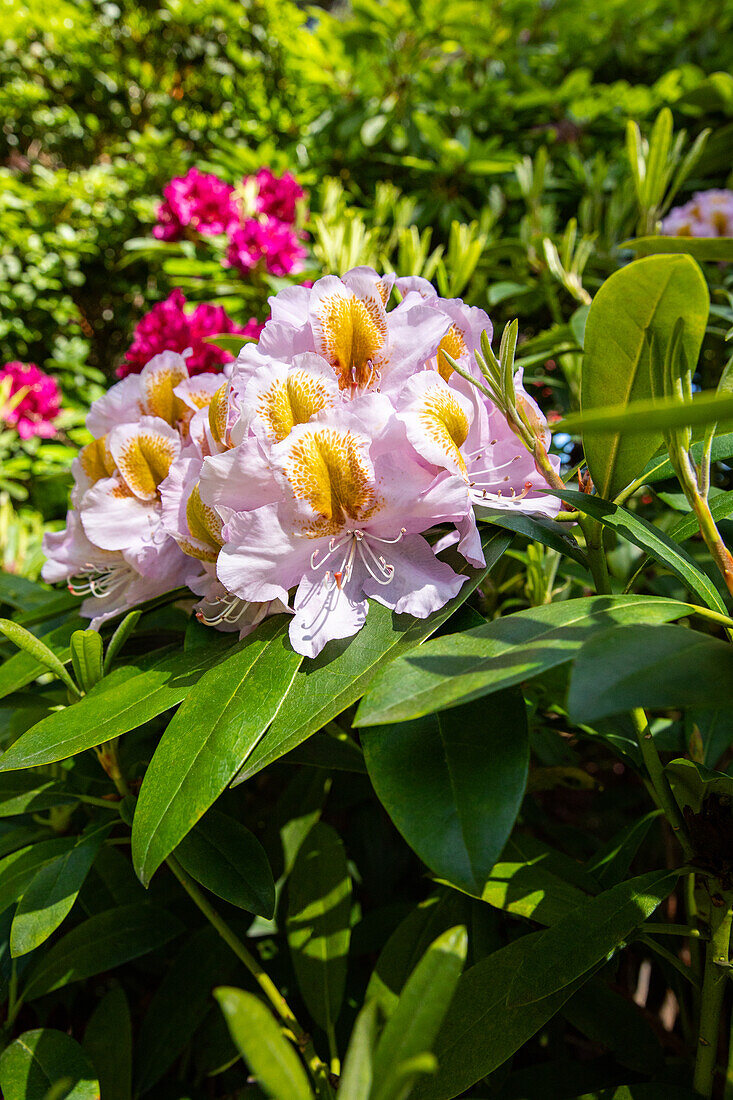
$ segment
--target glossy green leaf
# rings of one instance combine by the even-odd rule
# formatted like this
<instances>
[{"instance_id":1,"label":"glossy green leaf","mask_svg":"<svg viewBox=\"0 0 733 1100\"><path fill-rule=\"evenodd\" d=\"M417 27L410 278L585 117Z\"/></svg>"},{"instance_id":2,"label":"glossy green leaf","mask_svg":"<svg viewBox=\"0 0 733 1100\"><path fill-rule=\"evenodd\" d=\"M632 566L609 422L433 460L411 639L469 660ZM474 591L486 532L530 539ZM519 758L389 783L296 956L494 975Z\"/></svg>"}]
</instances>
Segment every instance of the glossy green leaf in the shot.
<instances>
[{"instance_id":1,"label":"glossy green leaf","mask_svg":"<svg viewBox=\"0 0 733 1100\"><path fill-rule=\"evenodd\" d=\"M383 726L362 732L362 744L369 774L378 797L406 841L435 874L474 895L479 895L513 828L525 791L529 762L529 735L523 695L517 689L496 694L489 709L480 703L469 703L440 714L432 714L408 723Z\"/></svg>"},{"instance_id":2,"label":"glossy green leaf","mask_svg":"<svg viewBox=\"0 0 733 1100\"><path fill-rule=\"evenodd\" d=\"M64 790L61 784L39 773L29 772L19 772L0 776L0 819L25 813L40 813L60 805L74 805L78 798Z\"/></svg>"},{"instance_id":3,"label":"glossy green leaf","mask_svg":"<svg viewBox=\"0 0 733 1100\"><path fill-rule=\"evenodd\" d=\"M38 665L53 673L56 677L60 679L74 696L78 697L80 693L76 684L65 667L62 659L43 641L24 628L7 619L0 619L0 632L19 649Z\"/></svg>"},{"instance_id":4,"label":"glossy green leaf","mask_svg":"<svg viewBox=\"0 0 733 1100\"><path fill-rule=\"evenodd\" d=\"M330 642L318 657L302 666L273 724L248 758L236 782L244 781L297 746L360 698L377 672L401 654L417 646L438 629L469 596L511 543L511 535L492 530L481 538L487 567L476 571L456 555L444 555L456 571L470 577L456 597L444 607L425 620L417 620L407 615L398 616L372 600L365 625L354 638Z\"/></svg>"},{"instance_id":5,"label":"glossy green leaf","mask_svg":"<svg viewBox=\"0 0 733 1100\"><path fill-rule=\"evenodd\" d=\"M83 1049L97 1072L101 1088L102 1100L132 1100L132 1027L129 1008L125 992L117 983L103 996L89 1020L84 1036Z\"/></svg>"},{"instance_id":6,"label":"glossy green leaf","mask_svg":"<svg viewBox=\"0 0 733 1100\"><path fill-rule=\"evenodd\" d=\"M730 517L733 513L733 491L723 492L711 497L709 503L711 514L716 522ZM695 514L691 513L682 517L670 529L668 533L670 538L680 542L684 541L700 531Z\"/></svg>"},{"instance_id":7,"label":"glossy green leaf","mask_svg":"<svg viewBox=\"0 0 733 1100\"><path fill-rule=\"evenodd\" d=\"M657 456L650 461L640 476L644 476L646 484L652 484L658 481L677 477L670 460L665 453ZM711 456L713 462L724 461L733 457L733 433L715 435L712 443ZM695 463L699 464L701 460L703 447L702 442L697 442L692 444L690 453Z\"/></svg>"},{"instance_id":8,"label":"glossy green leaf","mask_svg":"<svg viewBox=\"0 0 733 1100\"><path fill-rule=\"evenodd\" d=\"M407 980L396 1007L385 1026L374 1054L373 1073L375 1084L372 1100L384 1100L391 1095L391 1079L401 1063L425 1052L431 1051L442 1022L448 1010L465 962L467 951L467 935L465 927L458 926L446 931L434 941Z\"/></svg>"},{"instance_id":9,"label":"glossy green leaf","mask_svg":"<svg viewBox=\"0 0 733 1100\"><path fill-rule=\"evenodd\" d=\"M177 847L175 853L178 860L191 877L219 897L249 912L272 918L275 906L275 884L265 850L253 834L234 818L212 809L202 818Z\"/></svg>"},{"instance_id":10,"label":"glossy green leaf","mask_svg":"<svg viewBox=\"0 0 733 1100\"><path fill-rule=\"evenodd\" d=\"M570 505L574 505L646 552L657 561L664 565L681 580L683 584L707 606L723 614L727 614L726 606L715 584L699 567L686 550L665 533L638 515L621 506L594 496L573 491L563 495Z\"/></svg>"},{"instance_id":11,"label":"glossy green leaf","mask_svg":"<svg viewBox=\"0 0 733 1100\"><path fill-rule=\"evenodd\" d=\"M664 254L684 254L689 255L699 262L729 262L733 260L733 237L711 237L707 238L679 236L647 236L624 241L619 247L629 249L637 253L639 257Z\"/></svg>"},{"instance_id":12,"label":"glossy green leaf","mask_svg":"<svg viewBox=\"0 0 733 1100\"><path fill-rule=\"evenodd\" d=\"M117 656L133 632L142 614L142 610L136 610L129 613L121 622L108 642L103 663L103 670L104 676L108 674Z\"/></svg>"},{"instance_id":13,"label":"glossy green leaf","mask_svg":"<svg viewBox=\"0 0 733 1100\"><path fill-rule=\"evenodd\" d=\"M51 1029L36 1029L24 1033L7 1047L0 1056L0 1089L4 1100L44 1100L57 1082L66 1081L68 1085L58 1094L65 1100L100 1100L100 1086L91 1064L77 1042L64 1032Z\"/></svg>"},{"instance_id":14,"label":"glossy green leaf","mask_svg":"<svg viewBox=\"0 0 733 1100\"><path fill-rule=\"evenodd\" d=\"M265 621L237 647L236 652L205 674L166 729L146 773L136 807L132 838L133 861L142 883L147 884L158 867L194 826L234 777L277 712L303 659L293 651L287 639L287 620L278 615Z\"/></svg>"},{"instance_id":15,"label":"glossy green leaf","mask_svg":"<svg viewBox=\"0 0 733 1100\"><path fill-rule=\"evenodd\" d=\"M338 834L328 825L317 821L308 833L300 847L288 881L287 937L299 989L311 1016L327 1033L333 1028L338 1018L344 996L350 939L351 897L351 883L344 847Z\"/></svg>"},{"instance_id":16,"label":"glossy green leaf","mask_svg":"<svg viewBox=\"0 0 733 1100\"><path fill-rule=\"evenodd\" d=\"M621 406L653 396L645 341L652 334L662 348L668 343L678 317L685 317L683 344L688 363L696 364L705 330L709 306L708 288L701 271L688 255L649 257L635 262L613 273L600 288L591 305L585 330L581 388L582 413L608 406ZM593 481L602 497L613 497L639 474L662 442L660 431L647 429L633 435L617 430L610 434L584 436L586 459Z\"/></svg>"},{"instance_id":17,"label":"glossy green leaf","mask_svg":"<svg viewBox=\"0 0 733 1100\"><path fill-rule=\"evenodd\" d=\"M178 920L164 910L148 904L135 904L105 911L92 916L56 942L38 962L30 973L23 995L24 1000L30 1000L74 982L113 968L163 946L180 933L182 927Z\"/></svg>"},{"instance_id":18,"label":"glossy green leaf","mask_svg":"<svg viewBox=\"0 0 733 1100\"><path fill-rule=\"evenodd\" d=\"M520 683L573 659L585 640L614 623L659 621L665 622L690 613L687 605L671 600L645 596L602 596L580 598L520 611L456 635L445 635L400 658L378 674L358 709L354 724L361 727L407 720L460 704Z\"/></svg>"},{"instance_id":19,"label":"glossy green leaf","mask_svg":"<svg viewBox=\"0 0 733 1100\"><path fill-rule=\"evenodd\" d=\"M16 910L11 929L10 944L13 957L21 956L33 950L48 939L70 912L81 888L101 846L112 828L112 822L89 827L80 837L71 849L53 859L37 871L25 890Z\"/></svg>"},{"instance_id":20,"label":"glossy green leaf","mask_svg":"<svg viewBox=\"0 0 733 1100\"><path fill-rule=\"evenodd\" d=\"M204 342L212 344L230 353L231 353L235 358L247 343L253 342L253 338L249 337L227 333L222 333L203 337ZM194 274L198 274L197 265L194 265Z\"/></svg>"},{"instance_id":21,"label":"glossy green leaf","mask_svg":"<svg viewBox=\"0 0 733 1100\"><path fill-rule=\"evenodd\" d=\"M523 959L515 974L507 995L508 1008L517 1008L540 1001L566 988L614 951L647 919L674 888L679 872L666 870L644 874L623 882L588 900L544 932Z\"/></svg>"},{"instance_id":22,"label":"glossy green leaf","mask_svg":"<svg viewBox=\"0 0 733 1100\"><path fill-rule=\"evenodd\" d=\"M66 853L75 845L76 837L45 839L12 852L0 860L0 912L19 899L39 869L58 856Z\"/></svg>"},{"instance_id":23,"label":"glossy green leaf","mask_svg":"<svg viewBox=\"0 0 733 1100\"><path fill-rule=\"evenodd\" d=\"M73 670L78 683L85 692L90 690L103 676L103 645L101 637L98 631L88 629L74 632L71 638L70 649Z\"/></svg>"},{"instance_id":24,"label":"glossy green leaf","mask_svg":"<svg viewBox=\"0 0 733 1100\"><path fill-rule=\"evenodd\" d=\"M553 431L583 435L586 449L591 440L606 444L612 434L630 438L647 438L652 430L661 440L661 434L667 430L687 426L699 428L718 423L730 424L733 414L733 394L708 390L693 396L692 400L683 402L674 397L638 400L626 405L611 405L571 414L553 424ZM642 476L646 463L637 468L637 475ZM615 484L611 487L614 496L619 490ZM656 442L652 453L656 453L660 443ZM628 484L636 478L630 478Z\"/></svg>"},{"instance_id":25,"label":"glossy green leaf","mask_svg":"<svg viewBox=\"0 0 733 1100\"><path fill-rule=\"evenodd\" d=\"M672 760L666 765L665 770L677 802L683 810L688 806L695 815L701 812L705 799L712 795L725 799L729 804L733 796L733 775L715 771L697 762L683 758Z\"/></svg>"},{"instance_id":26,"label":"glossy green leaf","mask_svg":"<svg viewBox=\"0 0 733 1100\"><path fill-rule=\"evenodd\" d=\"M567 857L531 837L516 834L508 843L499 862L495 864L482 890L481 899L494 908L546 925L556 924L588 898L580 866L576 865L570 870ZM590 879L589 888L594 885Z\"/></svg>"},{"instance_id":27,"label":"glossy green leaf","mask_svg":"<svg viewBox=\"0 0 733 1100\"><path fill-rule=\"evenodd\" d=\"M609 888L624 879L635 855L646 837L653 822L661 816L661 810L654 810L637 820L632 821L605 844L600 847L591 860L586 863L585 868L603 888Z\"/></svg>"},{"instance_id":28,"label":"glossy green leaf","mask_svg":"<svg viewBox=\"0 0 733 1100\"><path fill-rule=\"evenodd\" d=\"M339 1100L368 1100L373 1082L373 1058L377 1040L379 1019L379 1006L376 1001L367 999L355 1022L344 1061L342 1073L339 1080Z\"/></svg>"},{"instance_id":29,"label":"glossy green leaf","mask_svg":"<svg viewBox=\"0 0 733 1100\"><path fill-rule=\"evenodd\" d=\"M13 655L0 666L0 698L19 690L29 684L39 676L48 671L45 665L27 652L22 651ZM74 631L88 624L77 615L71 615L63 624L39 634L39 638L55 655L63 663L69 660L70 652L70 639Z\"/></svg>"},{"instance_id":30,"label":"glossy green leaf","mask_svg":"<svg viewBox=\"0 0 733 1100\"><path fill-rule=\"evenodd\" d=\"M544 933L535 933L524 937L482 959L463 974L458 982L451 1005L432 1050L439 1062L436 1076L417 1083L410 1100L451 1100L491 1073L505 1062L549 1020L575 991L575 986L570 986L550 998L519 1008L507 1007L507 991L514 975Z\"/></svg>"},{"instance_id":31,"label":"glossy green leaf","mask_svg":"<svg viewBox=\"0 0 733 1100\"><path fill-rule=\"evenodd\" d=\"M212 633L211 648L191 654L169 649L115 670L75 705L51 714L21 736L0 759L0 772L35 766L65 759L134 729L181 702L206 671L223 659L233 644L232 636Z\"/></svg>"},{"instance_id":32,"label":"glossy green leaf","mask_svg":"<svg viewBox=\"0 0 733 1100\"><path fill-rule=\"evenodd\" d=\"M598 977L586 983L563 1007L562 1014L572 1025L593 1042L612 1052L619 1063L641 1074L650 1075L660 1071L664 1063L662 1047L645 1014L632 1000L615 991Z\"/></svg>"},{"instance_id":33,"label":"glossy green leaf","mask_svg":"<svg viewBox=\"0 0 733 1100\"><path fill-rule=\"evenodd\" d=\"M578 723L591 723L597 719L639 707L681 707L733 704L733 647L706 634L678 626L647 626L638 624L616 627L590 640L580 651L571 676L568 707L571 718Z\"/></svg>"},{"instance_id":34,"label":"glossy green leaf","mask_svg":"<svg viewBox=\"0 0 733 1100\"><path fill-rule=\"evenodd\" d=\"M567 525L562 525L544 517L530 515L518 511L514 512L494 510L486 508L476 507L474 511L478 521L492 524L525 536L531 540L537 542L571 558L587 569L587 563L585 555L574 538L566 529Z\"/></svg>"},{"instance_id":35,"label":"glossy green leaf","mask_svg":"<svg viewBox=\"0 0 733 1100\"><path fill-rule=\"evenodd\" d=\"M293 1047L285 1038L270 1012L258 998L248 992L230 987L219 987L215 994L228 1025L232 1038L262 1090L274 1100L311 1100L312 1094L304 1069Z\"/></svg>"}]
</instances>

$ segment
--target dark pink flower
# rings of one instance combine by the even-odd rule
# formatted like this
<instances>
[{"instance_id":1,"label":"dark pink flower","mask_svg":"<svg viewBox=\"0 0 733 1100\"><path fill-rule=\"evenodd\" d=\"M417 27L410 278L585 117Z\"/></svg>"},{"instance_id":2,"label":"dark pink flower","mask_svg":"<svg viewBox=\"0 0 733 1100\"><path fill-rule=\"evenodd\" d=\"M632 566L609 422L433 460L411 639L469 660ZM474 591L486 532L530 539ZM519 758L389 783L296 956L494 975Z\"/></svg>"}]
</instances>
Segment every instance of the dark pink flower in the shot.
<instances>
[{"instance_id":1,"label":"dark pink flower","mask_svg":"<svg viewBox=\"0 0 733 1100\"><path fill-rule=\"evenodd\" d=\"M165 300L157 304L144 316L135 329L132 344L125 356L126 361L116 370L119 377L140 372L153 356L165 350L182 352L189 348L193 351L186 361L190 375L217 371L234 357L230 353L204 341L204 337L225 333L237 334L254 339L258 339L263 326L252 317L243 328L236 325L222 307L204 303L198 305L189 314L185 310L186 299L180 289L175 289Z\"/></svg>"},{"instance_id":2,"label":"dark pink flower","mask_svg":"<svg viewBox=\"0 0 733 1100\"><path fill-rule=\"evenodd\" d=\"M290 224L295 223L297 202L304 197L304 191L291 173L286 172L280 177L275 176L269 167L263 167L256 173L255 178L258 188L256 203L258 212L269 217L273 217Z\"/></svg>"},{"instance_id":3,"label":"dark pink flower","mask_svg":"<svg viewBox=\"0 0 733 1100\"><path fill-rule=\"evenodd\" d=\"M163 193L164 199L157 211L158 222L153 230L153 235L160 240L177 240L183 238L186 229L190 228L203 235L214 235L227 232L237 224L239 215L234 197L234 188L213 174L204 173L193 167L185 176L173 178L165 188Z\"/></svg>"},{"instance_id":4,"label":"dark pink flower","mask_svg":"<svg viewBox=\"0 0 733 1100\"><path fill-rule=\"evenodd\" d=\"M56 380L40 370L36 364L12 361L5 364L0 371L0 385L3 397L5 393L4 380L11 378L9 398L24 390L23 396L16 405L10 400L11 410L5 413L0 406L0 420L4 420L9 426L15 426L21 439L28 439L34 436L49 438L53 436L56 430L52 422L61 409L61 394Z\"/></svg>"},{"instance_id":5,"label":"dark pink flower","mask_svg":"<svg viewBox=\"0 0 733 1100\"><path fill-rule=\"evenodd\" d=\"M261 264L268 272L277 276L284 276L302 270L302 260L306 253L299 241L297 233L288 225L274 217L268 217L261 221L254 219L248 219L231 233L229 247L227 253L227 264L246 274Z\"/></svg>"}]
</instances>

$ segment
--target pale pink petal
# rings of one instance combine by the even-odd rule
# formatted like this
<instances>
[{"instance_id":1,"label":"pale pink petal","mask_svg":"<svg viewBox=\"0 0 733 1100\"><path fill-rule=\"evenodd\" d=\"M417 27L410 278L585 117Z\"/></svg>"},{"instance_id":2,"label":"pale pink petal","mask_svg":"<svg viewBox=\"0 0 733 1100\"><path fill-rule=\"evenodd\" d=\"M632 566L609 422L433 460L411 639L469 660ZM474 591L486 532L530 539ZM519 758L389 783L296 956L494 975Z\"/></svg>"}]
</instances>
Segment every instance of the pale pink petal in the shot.
<instances>
[{"instance_id":1,"label":"pale pink petal","mask_svg":"<svg viewBox=\"0 0 733 1100\"><path fill-rule=\"evenodd\" d=\"M119 424L137 420L143 415L140 379L138 375L131 375L118 382L92 404L86 419L86 427L96 439L104 436Z\"/></svg>"},{"instance_id":2,"label":"pale pink petal","mask_svg":"<svg viewBox=\"0 0 733 1100\"><path fill-rule=\"evenodd\" d=\"M368 604L361 594L360 578L355 574L340 587L330 577L327 581L323 575L309 572L301 580L294 601L295 613L290 623L289 632L290 641L295 651L307 657L315 657L329 641L353 636L361 629L366 619Z\"/></svg>"},{"instance_id":3,"label":"pale pink petal","mask_svg":"<svg viewBox=\"0 0 733 1100\"><path fill-rule=\"evenodd\" d=\"M395 570L390 584L381 584L369 577L363 584L363 593L399 614L405 613L418 618L425 618L442 607L458 593L468 578L464 575L456 574L448 564L439 560L425 539L418 535L407 535L400 543L384 548L385 559Z\"/></svg>"},{"instance_id":4,"label":"pale pink petal","mask_svg":"<svg viewBox=\"0 0 733 1100\"><path fill-rule=\"evenodd\" d=\"M311 557L320 542L300 537L291 529L284 527L277 506L265 506L252 511L232 515L222 532L225 542L217 562L217 576L227 590L242 599L258 602L280 599L287 603L289 589L297 585L310 565Z\"/></svg>"}]
</instances>

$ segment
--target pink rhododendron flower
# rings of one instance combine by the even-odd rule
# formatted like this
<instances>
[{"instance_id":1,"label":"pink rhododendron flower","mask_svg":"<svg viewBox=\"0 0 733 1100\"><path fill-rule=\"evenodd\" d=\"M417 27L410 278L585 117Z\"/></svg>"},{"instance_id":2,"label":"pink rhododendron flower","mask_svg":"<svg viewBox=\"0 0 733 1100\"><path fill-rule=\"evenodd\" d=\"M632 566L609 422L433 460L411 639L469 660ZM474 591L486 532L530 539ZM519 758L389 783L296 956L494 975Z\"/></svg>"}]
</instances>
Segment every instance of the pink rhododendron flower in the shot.
<instances>
[{"instance_id":1,"label":"pink rhododendron flower","mask_svg":"<svg viewBox=\"0 0 733 1100\"><path fill-rule=\"evenodd\" d=\"M273 174L269 167L263 167L254 176L257 186L256 208L259 213L292 225L295 221L298 201L304 197L304 192L293 175L287 171L280 177Z\"/></svg>"},{"instance_id":2,"label":"pink rhododendron flower","mask_svg":"<svg viewBox=\"0 0 733 1100\"><path fill-rule=\"evenodd\" d=\"M262 264L269 273L282 277L302 270L302 261L306 253L299 241L298 235L291 226L273 217L266 217L263 221L253 218L248 219L230 234L230 242L227 254L227 264L246 274Z\"/></svg>"},{"instance_id":3,"label":"pink rhododendron flower","mask_svg":"<svg viewBox=\"0 0 733 1100\"><path fill-rule=\"evenodd\" d=\"M675 236L710 237L726 237L733 236L733 190L711 190L695 193L688 203L672 209L662 223L661 231L664 235Z\"/></svg>"},{"instance_id":4,"label":"pink rhododendron flower","mask_svg":"<svg viewBox=\"0 0 733 1100\"><path fill-rule=\"evenodd\" d=\"M226 313L223 307L204 303L197 305L190 313L185 310L186 299L180 289L175 289L168 298L154 306L138 324L133 335L133 343L126 353L125 362L116 370L119 378L140 371L152 357L166 350L182 352L189 350L188 365L189 374L219 371L224 364L231 361L233 357L229 352L204 341L203 337L226 333L230 333L253 339L258 339L263 326L252 317L244 327L237 326Z\"/></svg>"},{"instance_id":5,"label":"pink rhododendron flower","mask_svg":"<svg viewBox=\"0 0 733 1100\"><path fill-rule=\"evenodd\" d=\"M153 235L160 240L180 240L189 228L202 235L214 235L226 233L238 223L239 215L234 196L234 188L213 174L204 173L192 167L184 177L174 177L164 189L164 199L157 212L158 222L153 230Z\"/></svg>"},{"instance_id":6,"label":"pink rhododendron flower","mask_svg":"<svg viewBox=\"0 0 733 1100\"><path fill-rule=\"evenodd\" d=\"M0 406L0 420L16 428L21 439L28 439L34 436L50 438L57 432L52 420L60 413L61 395L56 379L41 371L36 364L12 361L6 363L0 370L0 401L5 394L9 380L8 407L4 412ZM22 392L20 400L11 400Z\"/></svg>"}]
</instances>

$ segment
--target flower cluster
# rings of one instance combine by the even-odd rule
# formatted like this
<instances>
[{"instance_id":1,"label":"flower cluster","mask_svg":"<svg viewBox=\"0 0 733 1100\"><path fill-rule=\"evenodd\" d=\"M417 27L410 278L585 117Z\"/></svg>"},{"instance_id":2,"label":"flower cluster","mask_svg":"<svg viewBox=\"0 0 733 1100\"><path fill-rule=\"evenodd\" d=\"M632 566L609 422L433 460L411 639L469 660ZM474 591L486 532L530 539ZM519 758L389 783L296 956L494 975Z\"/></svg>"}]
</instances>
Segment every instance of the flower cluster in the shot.
<instances>
[{"instance_id":1,"label":"flower cluster","mask_svg":"<svg viewBox=\"0 0 733 1100\"><path fill-rule=\"evenodd\" d=\"M230 333L254 340L258 339L263 326L253 317L242 329L233 322L222 307L201 303L190 312L185 311L186 300L182 292L177 288L163 301L157 304L144 316L135 329L132 344L125 356L125 362L116 370L119 377L139 372L152 357L166 350L181 352L190 351L187 361L188 372L194 374L218 371L233 358L227 351L205 341L204 337Z\"/></svg>"},{"instance_id":2,"label":"flower cluster","mask_svg":"<svg viewBox=\"0 0 733 1100\"><path fill-rule=\"evenodd\" d=\"M695 237L733 237L733 190L712 190L697 192L689 202L671 210L662 223L661 230L664 235Z\"/></svg>"},{"instance_id":3,"label":"flower cluster","mask_svg":"<svg viewBox=\"0 0 733 1100\"><path fill-rule=\"evenodd\" d=\"M262 168L255 175L244 179L240 189L235 189L217 176L192 168L185 176L173 178L164 190L164 200L158 208L154 236L165 241L176 241L186 237L227 235L228 241L225 264L247 274L260 267L277 277L301 271L305 251L300 242L300 235L295 226L299 201L303 199L304 192L293 176L287 172L278 178L269 168Z\"/></svg>"},{"instance_id":4,"label":"flower cluster","mask_svg":"<svg viewBox=\"0 0 733 1100\"><path fill-rule=\"evenodd\" d=\"M25 440L35 436L50 438L57 432L53 422L61 410L61 394L56 380L39 369L36 364L13 361L5 363L0 372L0 420L15 428L20 438Z\"/></svg>"},{"instance_id":5,"label":"flower cluster","mask_svg":"<svg viewBox=\"0 0 733 1100\"><path fill-rule=\"evenodd\" d=\"M508 509L553 516L560 506L515 428L471 378L477 370L473 355L492 323L482 310L440 297L425 279L381 277L369 268L357 268L340 278L326 276L310 287L289 287L271 299L272 314L257 345L245 345L220 387L210 375L190 381L180 355L157 356L140 374L117 385L91 410L89 427L97 439L79 458L74 504L65 533L48 538L45 578L71 577L75 589L114 602L117 609L141 598L130 573L165 584L164 555L168 589L184 582L201 598L196 611L205 623L244 634L268 613L289 612L291 645L302 654L315 657L329 640L352 637L364 623L372 599L399 613L424 619L456 595L468 578L439 556L450 544L475 568L484 564L476 509ZM515 376L515 400L544 448L550 443L546 420ZM394 287L402 300L388 309Z\"/></svg>"}]
</instances>

